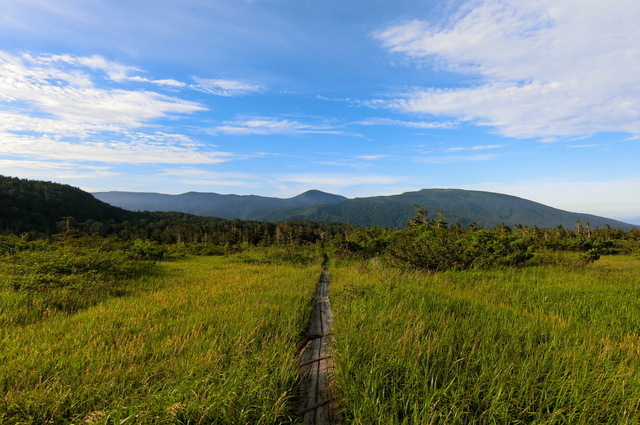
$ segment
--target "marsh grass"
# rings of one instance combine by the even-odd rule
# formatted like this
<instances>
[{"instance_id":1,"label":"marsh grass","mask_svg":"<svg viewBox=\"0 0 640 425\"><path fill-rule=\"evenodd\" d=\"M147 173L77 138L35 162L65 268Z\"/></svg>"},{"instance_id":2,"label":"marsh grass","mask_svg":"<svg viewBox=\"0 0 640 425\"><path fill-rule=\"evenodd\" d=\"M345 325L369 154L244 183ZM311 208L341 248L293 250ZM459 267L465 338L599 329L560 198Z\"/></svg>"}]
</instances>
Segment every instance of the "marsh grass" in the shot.
<instances>
[{"instance_id":1,"label":"marsh grass","mask_svg":"<svg viewBox=\"0 0 640 425\"><path fill-rule=\"evenodd\" d=\"M297 343L308 322L309 307L319 270L318 264L299 264L247 262L237 256L223 257L192 257L162 264L162 275L140 277L134 283L144 290L108 299L72 314L60 312L26 324L0 323L0 424L271 424L292 422L295 411L292 390L297 377Z\"/></svg>"},{"instance_id":2,"label":"marsh grass","mask_svg":"<svg viewBox=\"0 0 640 425\"><path fill-rule=\"evenodd\" d=\"M451 272L436 274L404 273L365 263L337 266L333 271L332 305L335 319L336 380L347 424L529 424L619 424L640 423L640 263L636 257L605 257L598 262L579 268L544 266Z\"/></svg>"},{"instance_id":3,"label":"marsh grass","mask_svg":"<svg viewBox=\"0 0 640 425\"><path fill-rule=\"evenodd\" d=\"M158 270L155 261L140 261L131 247L115 246L96 239L82 239L69 242L54 243L42 241L24 242L18 238L0 237L0 324L24 325L37 322L54 314L72 314L111 298L133 294L145 290L141 277L155 274Z\"/></svg>"}]
</instances>

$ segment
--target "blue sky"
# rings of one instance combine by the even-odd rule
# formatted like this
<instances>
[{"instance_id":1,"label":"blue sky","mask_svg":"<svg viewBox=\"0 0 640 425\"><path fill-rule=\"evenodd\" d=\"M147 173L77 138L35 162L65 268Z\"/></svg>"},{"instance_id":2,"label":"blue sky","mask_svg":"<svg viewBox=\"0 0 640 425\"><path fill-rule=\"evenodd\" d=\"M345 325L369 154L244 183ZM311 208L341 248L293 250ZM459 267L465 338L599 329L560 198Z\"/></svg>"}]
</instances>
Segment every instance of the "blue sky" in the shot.
<instances>
[{"instance_id":1,"label":"blue sky","mask_svg":"<svg viewBox=\"0 0 640 425\"><path fill-rule=\"evenodd\" d=\"M511 194L567 210L595 214L640 223L640 3L635 0L479 0L467 1L403 0L134 0L126 2L95 0L0 0L0 174L65 183L91 191L119 190L176 193L195 191L289 197L314 188L351 197L394 194L425 188L464 188Z\"/></svg>"}]
</instances>

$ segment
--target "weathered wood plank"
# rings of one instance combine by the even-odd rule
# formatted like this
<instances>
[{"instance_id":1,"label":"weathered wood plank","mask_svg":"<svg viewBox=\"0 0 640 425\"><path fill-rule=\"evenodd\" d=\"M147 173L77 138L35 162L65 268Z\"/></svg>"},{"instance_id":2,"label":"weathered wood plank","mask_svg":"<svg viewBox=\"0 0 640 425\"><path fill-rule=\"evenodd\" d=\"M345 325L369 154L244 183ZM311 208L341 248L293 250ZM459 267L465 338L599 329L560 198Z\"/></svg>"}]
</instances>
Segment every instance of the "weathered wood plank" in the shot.
<instances>
[{"instance_id":1,"label":"weathered wood plank","mask_svg":"<svg viewBox=\"0 0 640 425\"><path fill-rule=\"evenodd\" d=\"M308 335L309 341L303 350L300 360L300 421L306 425L335 425L340 423L340 419L332 404L332 397L330 383L331 377L334 367L331 350L333 316L331 312L331 305L328 297L330 281L328 272L324 268L316 292Z\"/></svg>"}]
</instances>

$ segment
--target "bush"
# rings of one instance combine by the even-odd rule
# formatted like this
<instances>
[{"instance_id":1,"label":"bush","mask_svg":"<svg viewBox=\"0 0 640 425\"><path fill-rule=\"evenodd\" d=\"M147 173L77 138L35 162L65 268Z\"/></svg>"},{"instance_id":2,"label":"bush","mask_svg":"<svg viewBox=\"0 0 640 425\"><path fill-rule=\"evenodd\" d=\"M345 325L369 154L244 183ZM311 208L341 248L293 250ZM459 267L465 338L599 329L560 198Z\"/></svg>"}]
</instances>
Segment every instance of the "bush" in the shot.
<instances>
[{"instance_id":1,"label":"bush","mask_svg":"<svg viewBox=\"0 0 640 425\"><path fill-rule=\"evenodd\" d=\"M535 237L512 233L506 226L501 226L491 230L473 228L449 227L439 218L435 220L429 220L426 215L426 211L420 210L418 216L410 222L408 228L402 231L398 231L393 235L389 244L388 257L395 264L419 269L436 271L481 268L485 268L493 266L509 266L521 264L532 258L535 244Z\"/></svg>"},{"instance_id":2,"label":"bush","mask_svg":"<svg viewBox=\"0 0 640 425\"><path fill-rule=\"evenodd\" d=\"M158 243L146 240L136 239L132 246L129 250L137 260L149 260L158 261L163 259L166 253L166 248L158 244Z\"/></svg>"},{"instance_id":3,"label":"bush","mask_svg":"<svg viewBox=\"0 0 640 425\"><path fill-rule=\"evenodd\" d=\"M150 270L154 264L139 261L126 251L118 250L104 250L94 247L88 247L84 244L79 245L67 245L59 244L47 250L37 250L21 251L10 256L8 263L9 271L13 277L10 283L15 290L45 290L49 288L71 287L82 288L107 285L122 279L134 277Z\"/></svg>"}]
</instances>

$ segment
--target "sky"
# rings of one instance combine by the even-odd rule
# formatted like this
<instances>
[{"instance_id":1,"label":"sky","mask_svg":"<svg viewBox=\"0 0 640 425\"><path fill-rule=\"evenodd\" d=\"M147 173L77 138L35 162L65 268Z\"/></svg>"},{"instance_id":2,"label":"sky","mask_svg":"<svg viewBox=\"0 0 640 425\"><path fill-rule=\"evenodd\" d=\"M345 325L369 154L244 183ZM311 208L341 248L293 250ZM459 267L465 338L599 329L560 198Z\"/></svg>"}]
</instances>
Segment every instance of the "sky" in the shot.
<instances>
[{"instance_id":1,"label":"sky","mask_svg":"<svg viewBox=\"0 0 640 425\"><path fill-rule=\"evenodd\" d=\"M291 0L0 0L0 171L1 175L66 183L91 192L115 190L179 194L190 191L260 195L287 198L312 189L354 197L389 195L427 188L455 188L496 192L514 195L568 211L594 214L640 224L640 4L637 0Z\"/></svg>"}]
</instances>

